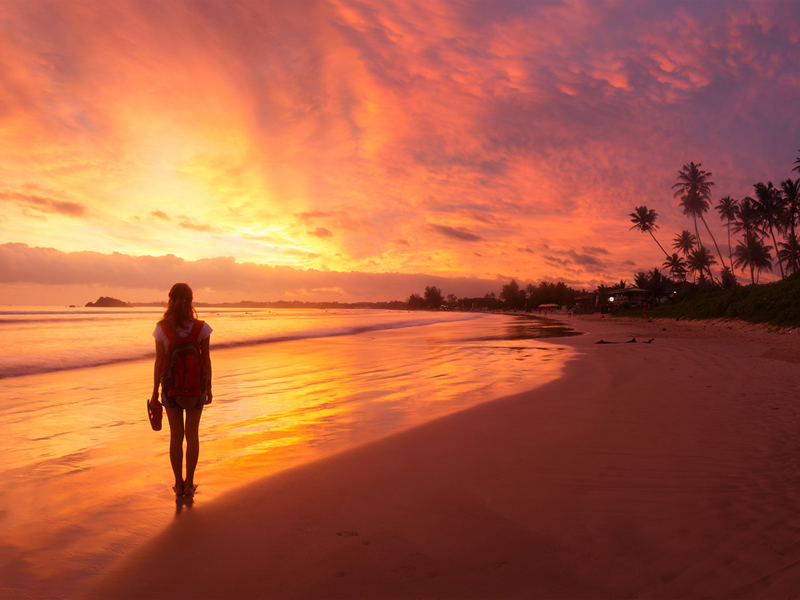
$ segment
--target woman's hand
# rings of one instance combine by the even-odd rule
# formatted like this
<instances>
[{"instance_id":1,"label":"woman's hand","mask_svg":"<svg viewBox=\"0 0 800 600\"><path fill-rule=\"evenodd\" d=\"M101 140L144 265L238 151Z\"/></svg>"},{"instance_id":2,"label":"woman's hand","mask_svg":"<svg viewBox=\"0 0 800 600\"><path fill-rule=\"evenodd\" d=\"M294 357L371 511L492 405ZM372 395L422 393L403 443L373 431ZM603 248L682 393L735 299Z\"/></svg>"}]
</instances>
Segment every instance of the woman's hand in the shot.
<instances>
[{"instance_id":1,"label":"woman's hand","mask_svg":"<svg viewBox=\"0 0 800 600\"><path fill-rule=\"evenodd\" d=\"M207 397L205 403L207 405L212 403L213 395L210 386L209 387L207 391Z\"/></svg>"}]
</instances>

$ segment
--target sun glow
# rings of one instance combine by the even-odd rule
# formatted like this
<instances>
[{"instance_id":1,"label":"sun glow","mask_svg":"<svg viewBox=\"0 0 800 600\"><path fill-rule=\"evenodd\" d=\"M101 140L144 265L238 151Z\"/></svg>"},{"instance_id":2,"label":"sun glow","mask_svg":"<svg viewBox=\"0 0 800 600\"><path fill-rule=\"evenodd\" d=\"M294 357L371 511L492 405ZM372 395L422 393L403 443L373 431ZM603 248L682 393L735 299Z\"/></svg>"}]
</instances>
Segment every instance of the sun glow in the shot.
<instances>
[{"instance_id":1,"label":"sun glow","mask_svg":"<svg viewBox=\"0 0 800 600\"><path fill-rule=\"evenodd\" d=\"M562 280L578 288L616 280L664 261L656 245L628 231L627 214L646 197L666 231L686 227L670 191L677 169L689 160L700 160L714 172L719 191L742 198L758 178L778 178L795 147L789 135L798 119L787 100L798 96L796 68L781 50L795 39L778 26L794 17L776 10L706 7L724 27L697 13L644 2L633 10L576 1L567 6L426 3L424 11L409 5L357 2L203 4L192 2L63 3L46 1L7 4L0 39L0 142L0 241L53 249L68 262L84 251L132 257L174 255L191 262L228 257L238 262L340 272L422 274L447 278ZM708 98L728 83L764 93L719 104ZM675 40L675 31L692 32L691 40ZM53 22L72 36L52 35ZM17 245L10 255L22 261L23 250ZM752 148L758 148L759 164L752 165ZM5 272L33 273L16 265ZM6 282L21 286L34 276ZM762 49L766 35L774 52Z\"/></svg>"}]
</instances>

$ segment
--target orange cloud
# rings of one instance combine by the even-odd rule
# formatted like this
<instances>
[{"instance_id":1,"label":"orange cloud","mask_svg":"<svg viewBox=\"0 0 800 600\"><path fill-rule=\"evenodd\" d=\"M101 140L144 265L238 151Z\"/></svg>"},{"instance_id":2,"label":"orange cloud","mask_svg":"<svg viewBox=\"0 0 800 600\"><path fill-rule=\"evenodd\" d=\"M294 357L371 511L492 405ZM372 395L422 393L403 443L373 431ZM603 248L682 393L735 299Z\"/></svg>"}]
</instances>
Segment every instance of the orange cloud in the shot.
<instances>
[{"instance_id":1,"label":"orange cloud","mask_svg":"<svg viewBox=\"0 0 800 600\"><path fill-rule=\"evenodd\" d=\"M333 236L333 233L329 230L323 227L318 227L313 231L308 231L309 235L321 238L329 238Z\"/></svg>"},{"instance_id":2,"label":"orange cloud","mask_svg":"<svg viewBox=\"0 0 800 600\"><path fill-rule=\"evenodd\" d=\"M66 201L61 201L51 198L38 195L26 194L15 192L0 192L0 200L11 201L21 205L29 207L45 213L56 213L71 217L76 217L83 216L86 212L86 207L78 203Z\"/></svg>"},{"instance_id":3,"label":"orange cloud","mask_svg":"<svg viewBox=\"0 0 800 600\"><path fill-rule=\"evenodd\" d=\"M687 226L670 192L679 167L692 159L714 171L719 195L746 196L755 181L785 178L795 155L798 123L800 15L792 3L451 2L434 0L420 4L349 0L306 3L245 1L218 3L171 1L94 3L45 1L6 3L0 30L0 179L3 183L0 240L55 248L70 255L83 251L134 256L174 254L191 263L227 255L242 263L289 267L306 272L424 273L433 277L494 279L499 273L527 280L567 278L585 286L630 276L631 270L659 266L664 259L650 239L628 230L627 214L638 204L656 208L664 237ZM309 283L304 289L337 288ZM721 223L710 223L723 238Z\"/></svg>"}]
</instances>

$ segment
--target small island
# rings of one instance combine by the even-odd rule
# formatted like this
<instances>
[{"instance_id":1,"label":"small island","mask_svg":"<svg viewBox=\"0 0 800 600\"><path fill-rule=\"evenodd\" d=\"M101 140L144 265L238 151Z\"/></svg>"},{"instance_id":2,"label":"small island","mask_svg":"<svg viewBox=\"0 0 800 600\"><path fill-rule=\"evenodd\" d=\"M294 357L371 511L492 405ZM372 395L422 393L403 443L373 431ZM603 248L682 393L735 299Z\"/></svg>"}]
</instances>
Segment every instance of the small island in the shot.
<instances>
[{"instance_id":1,"label":"small island","mask_svg":"<svg viewBox=\"0 0 800 600\"><path fill-rule=\"evenodd\" d=\"M130 307L130 304L112 297L107 297L101 296L95 303L89 302L84 306L87 307L112 308L126 307Z\"/></svg>"}]
</instances>

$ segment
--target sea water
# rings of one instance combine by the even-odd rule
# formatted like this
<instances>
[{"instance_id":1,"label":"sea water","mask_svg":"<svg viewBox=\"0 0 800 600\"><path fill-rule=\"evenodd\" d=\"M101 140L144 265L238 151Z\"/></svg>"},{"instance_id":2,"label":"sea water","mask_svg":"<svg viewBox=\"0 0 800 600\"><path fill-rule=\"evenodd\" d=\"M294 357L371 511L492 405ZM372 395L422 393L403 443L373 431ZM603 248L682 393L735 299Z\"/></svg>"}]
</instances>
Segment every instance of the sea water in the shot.
<instances>
[{"instance_id":1,"label":"sea water","mask_svg":"<svg viewBox=\"0 0 800 600\"><path fill-rule=\"evenodd\" d=\"M199 315L212 326L213 403L205 408L201 423L201 452L196 479L200 485L195 506L260 477L377 438L475 404L538 386L557 377L573 352L557 339L574 333L554 322L514 315L366 310L245 309L203 309ZM30 566L16 575L13 590L35 590L38 596L70 595L86 577L105 568L165 525L170 516L188 508L172 498L166 417L163 432L151 431L144 406L152 391L154 343L151 335L161 309L19 309L0 310L0 335L4 345L0 367L0 563Z\"/></svg>"}]
</instances>

